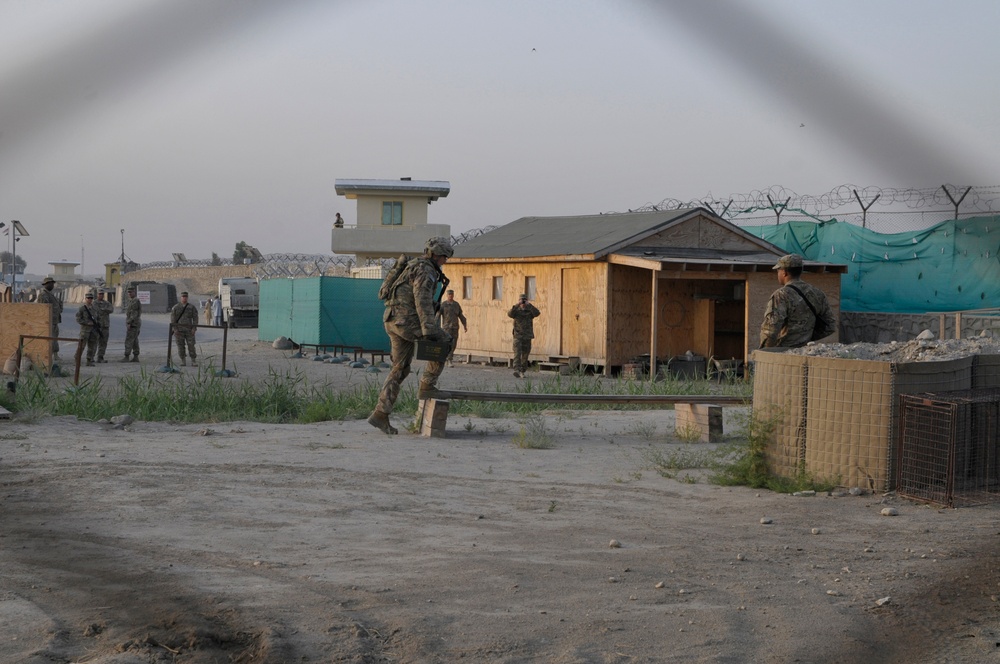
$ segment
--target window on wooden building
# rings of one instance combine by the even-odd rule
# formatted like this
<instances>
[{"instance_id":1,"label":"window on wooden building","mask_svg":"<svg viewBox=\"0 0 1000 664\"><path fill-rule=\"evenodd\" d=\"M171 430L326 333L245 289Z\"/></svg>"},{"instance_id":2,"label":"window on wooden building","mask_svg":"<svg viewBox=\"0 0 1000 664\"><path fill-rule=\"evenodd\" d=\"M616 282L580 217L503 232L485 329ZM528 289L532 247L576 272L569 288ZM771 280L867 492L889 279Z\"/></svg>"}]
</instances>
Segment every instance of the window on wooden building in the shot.
<instances>
[{"instance_id":1,"label":"window on wooden building","mask_svg":"<svg viewBox=\"0 0 1000 664\"><path fill-rule=\"evenodd\" d=\"M384 201L382 205L382 225L402 225L402 221L403 203L398 201Z\"/></svg>"},{"instance_id":2,"label":"window on wooden building","mask_svg":"<svg viewBox=\"0 0 1000 664\"><path fill-rule=\"evenodd\" d=\"M467 300L472 300L472 276L463 276L462 291L462 299Z\"/></svg>"},{"instance_id":3,"label":"window on wooden building","mask_svg":"<svg viewBox=\"0 0 1000 664\"><path fill-rule=\"evenodd\" d=\"M529 300L534 301L536 298L536 278L533 276L525 276L524 292L527 296Z\"/></svg>"},{"instance_id":4,"label":"window on wooden building","mask_svg":"<svg viewBox=\"0 0 1000 664\"><path fill-rule=\"evenodd\" d=\"M503 293L503 276L495 276L492 280L492 300L501 300Z\"/></svg>"}]
</instances>

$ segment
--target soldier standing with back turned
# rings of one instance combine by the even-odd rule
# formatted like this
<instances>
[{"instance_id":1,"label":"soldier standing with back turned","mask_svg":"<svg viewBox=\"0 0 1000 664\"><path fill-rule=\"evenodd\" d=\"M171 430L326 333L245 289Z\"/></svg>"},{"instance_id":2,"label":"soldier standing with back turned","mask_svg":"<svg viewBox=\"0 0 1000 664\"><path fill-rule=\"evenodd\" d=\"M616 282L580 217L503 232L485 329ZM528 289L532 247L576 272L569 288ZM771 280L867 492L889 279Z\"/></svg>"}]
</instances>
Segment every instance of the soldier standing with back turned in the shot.
<instances>
[{"instance_id":1,"label":"soldier standing with back turned","mask_svg":"<svg viewBox=\"0 0 1000 664\"><path fill-rule=\"evenodd\" d=\"M97 356L96 362L100 363L106 363L105 354L108 343L110 328L110 316L114 309L113 305L106 299L104 291L98 291L96 300L92 306L98 315L98 319L100 326L99 332L100 336L98 343Z\"/></svg>"},{"instance_id":2,"label":"soldier standing with back turned","mask_svg":"<svg viewBox=\"0 0 1000 664\"><path fill-rule=\"evenodd\" d=\"M195 331L199 322L199 317L197 307L188 303L188 291L180 293L180 302L171 309L171 321L174 325L174 334L181 366L186 366L186 346L192 361L192 366L196 366Z\"/></svg>"},{"instance_id":3,"label":"soldier standing with back turned","mask_svg":"<svg viewBox=\"0 0 1000 664\"><path fill-rule=\"evenodd\" d=\"M138 362L139 350L139 345L138 341L141 325L141 304L136 296L137 292L135 286L129 286L127 290L127 301L125 307L126 330L125 343L125 353L123 362ZM133 357L129 360L130 353Z\"/></svg>"},{"instance_id":4,"label":"soldier standing with back turned","mask_svg":"<svg viewBox=\"0 0 1000 664\"><path fill-rule=\"evenodd\" d=\"M42 282L43 287L37 298L37 302L43 304L47 304L51 306L51 321L50 336L55 337L59 337L59 326L63 309L63 305L61 301L53 292L55 281L52 277L45 277ZM51 340L51 351L54 361L59 351L59 345L57 341Z\"/></svg>"}]
</instances>

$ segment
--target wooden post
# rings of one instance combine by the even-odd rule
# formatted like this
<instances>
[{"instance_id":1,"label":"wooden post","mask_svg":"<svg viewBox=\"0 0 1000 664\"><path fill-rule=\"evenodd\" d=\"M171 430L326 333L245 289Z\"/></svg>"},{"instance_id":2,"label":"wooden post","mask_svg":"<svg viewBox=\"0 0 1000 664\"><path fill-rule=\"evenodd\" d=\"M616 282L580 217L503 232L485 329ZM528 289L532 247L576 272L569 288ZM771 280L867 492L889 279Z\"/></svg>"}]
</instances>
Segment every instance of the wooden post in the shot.
<instances>
[{"instance_id":1,"label":"wooden post","mask_svg":"<svg viewBox=\"0 0 1000 664\"><path fill-rule=\"evenodd\" d=\"M700 442L716 443L722 439L723 431L722 406L712 404L679 404L675 404L675 433L685 437L694 432L698 433Z\"/></svg>"},{"instance_id":2,"label":"wooden post","mask_svg":"<svg viewBox=\"0 0 1000 664\"><path fill-rule=\"evenodd\" d=\"M658 278L659 272L656 270L652 270L651 298L650 361L650 382L655 381L657 373L657 355L658 351L657 346L658 316Z\"/></svg>"}]
</instances>

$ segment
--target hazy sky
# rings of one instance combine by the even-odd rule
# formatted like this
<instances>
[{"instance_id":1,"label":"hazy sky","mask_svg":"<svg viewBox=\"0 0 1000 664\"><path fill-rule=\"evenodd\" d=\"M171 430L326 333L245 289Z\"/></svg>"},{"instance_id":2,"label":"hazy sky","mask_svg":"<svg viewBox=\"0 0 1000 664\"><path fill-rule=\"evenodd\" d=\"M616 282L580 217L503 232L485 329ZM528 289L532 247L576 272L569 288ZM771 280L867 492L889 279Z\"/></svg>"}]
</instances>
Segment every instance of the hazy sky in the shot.
<instances>
[{"instance_id":1,"label":"hazy sky","mask_svg":"<svg viewBox=\"0 0 1000 664\"><path fill-rule=\"evenodd\" d=\"M122 234L128 256L139 262L169 260L173 251L195 258L231 255L237 241L246 241L264 252L328 253L334 212L354 223L354 203L334 194L335 178L412 178L450 181L452 193L430 208L431 222L452 224L453 233L508 222L523 216L623 211L665 199L722 198L776 185L814 196L846 183L887 187L982 186L1000 184L1000 39L1000 3L993 0L934 1L654 0L363 0L0 0L0 220L19 219L31 234L17 244L32 273L46 273L48 260L82 260L89 274L120 255Z\"/></svg>"}]
</instances>

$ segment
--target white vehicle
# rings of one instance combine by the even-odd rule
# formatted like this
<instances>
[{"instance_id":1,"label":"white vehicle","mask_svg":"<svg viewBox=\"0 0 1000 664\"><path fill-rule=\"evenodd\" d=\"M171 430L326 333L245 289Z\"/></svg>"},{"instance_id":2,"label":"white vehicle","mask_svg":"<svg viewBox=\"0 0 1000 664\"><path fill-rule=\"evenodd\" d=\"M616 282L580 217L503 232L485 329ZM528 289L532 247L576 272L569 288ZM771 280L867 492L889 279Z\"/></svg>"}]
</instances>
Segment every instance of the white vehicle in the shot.
<instances>
[{"instance_id":1,"label":"white vehicle","mask_svg":"<svg viewBox=\"0 0 1000 664\"><path fill-rule=\"evenodd\" d=\"M240 327L257 327L259 310L259 284L255 278L224 278L219 281L219 294L222 306L224 324L231 328Z\"/></svg>"}]
</instances>

